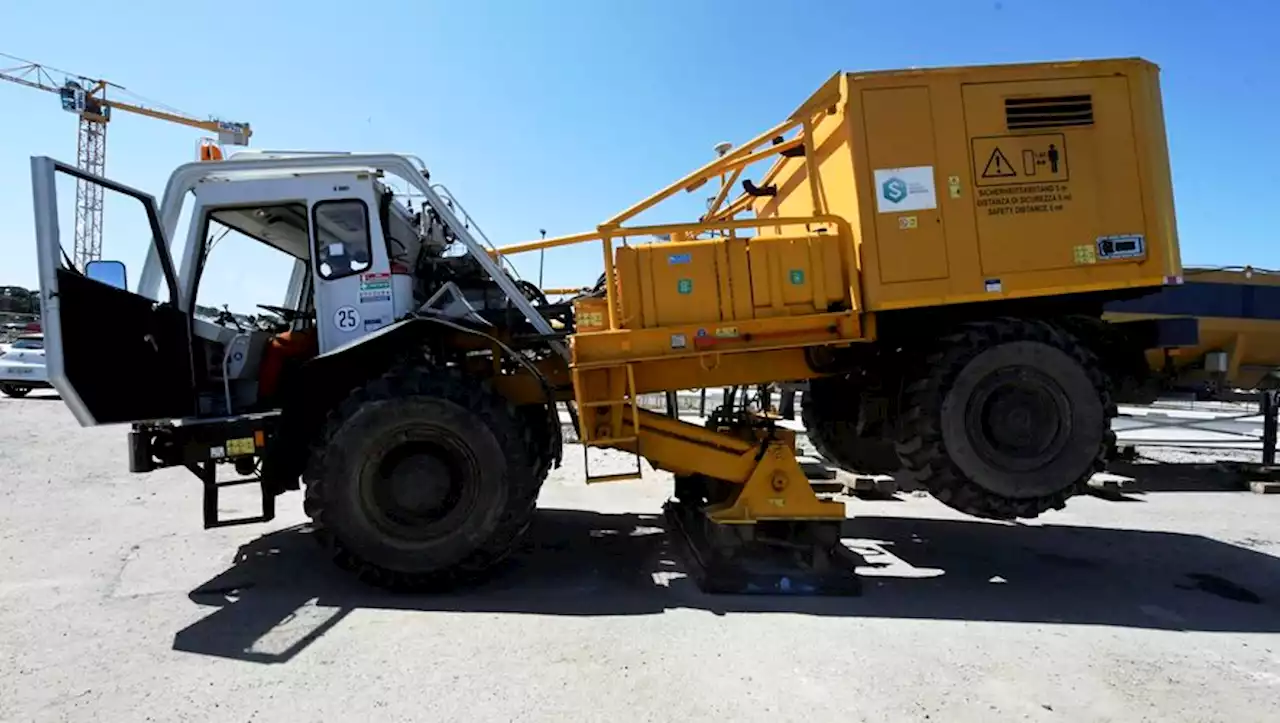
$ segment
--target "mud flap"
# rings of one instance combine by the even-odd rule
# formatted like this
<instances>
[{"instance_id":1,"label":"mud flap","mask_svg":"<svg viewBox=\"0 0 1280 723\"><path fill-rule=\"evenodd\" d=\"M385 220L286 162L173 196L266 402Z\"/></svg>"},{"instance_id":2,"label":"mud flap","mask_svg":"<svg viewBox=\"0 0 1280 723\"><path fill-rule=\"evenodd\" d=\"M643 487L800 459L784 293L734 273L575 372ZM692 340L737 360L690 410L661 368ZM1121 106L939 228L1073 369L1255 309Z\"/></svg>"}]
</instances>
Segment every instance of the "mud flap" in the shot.
<instances>
[{"instance_id":1,"label":"mud flap","mask_svg":"<svg viewBox=\"0 0 1280 723\"><path fill-rule=\"evenodd\" d=\"M691 576L702 591L711 594L793 595L853 596L861 594L861 582L855 570L862 558L841 543L839 521L820 521L759 522L748 526L713 523L694 506L671 500L663 507L668 534L673 538Z\"/></svg>"}]
</instances>

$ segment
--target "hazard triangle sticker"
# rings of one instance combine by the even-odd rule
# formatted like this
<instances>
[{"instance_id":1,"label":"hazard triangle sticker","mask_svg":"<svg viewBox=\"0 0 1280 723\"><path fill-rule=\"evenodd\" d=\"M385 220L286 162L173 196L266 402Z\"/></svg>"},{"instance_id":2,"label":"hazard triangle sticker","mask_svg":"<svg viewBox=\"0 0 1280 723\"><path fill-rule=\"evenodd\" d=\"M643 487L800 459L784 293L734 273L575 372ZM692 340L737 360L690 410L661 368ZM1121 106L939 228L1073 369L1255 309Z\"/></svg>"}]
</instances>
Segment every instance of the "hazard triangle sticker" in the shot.
<instances>
[{"instance_id":1,"label":"hazard triangle sticker","mask_svg":"<svg viewBox=\"0 0 1280 723\"><path fill-rule=\"evenodd\" d=\"M982 178L1012 178L1018 175L1006 157L998 147L993 149L990 157L985 166L982 174Z\"/></svg>"}]
</instances>

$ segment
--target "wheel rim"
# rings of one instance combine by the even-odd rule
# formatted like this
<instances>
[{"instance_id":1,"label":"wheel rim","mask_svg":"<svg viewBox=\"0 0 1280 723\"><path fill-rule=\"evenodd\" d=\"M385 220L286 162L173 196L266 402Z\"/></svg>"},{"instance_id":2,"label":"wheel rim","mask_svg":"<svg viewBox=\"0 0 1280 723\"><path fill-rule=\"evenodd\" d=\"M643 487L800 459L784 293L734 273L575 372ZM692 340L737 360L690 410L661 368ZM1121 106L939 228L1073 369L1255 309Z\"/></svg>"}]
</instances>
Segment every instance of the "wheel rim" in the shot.
<instances>
[{"instance_id":1,"label":"wheel rim","mask_svg":"<svg viewBox=\"0 0 1280 723\"><path fill-rule=\"evenodd\" d=\"M1012 472L1026 472L1041 468L1053 462L1066 446L1072 432L1072 408L1069 398L1054 379L1032 367L1013 367L994 372L983 379L975 388L966 412L967 433L976 451L989 464Z\"/></svg>"},{"instance_id":2,"label":"wheel rim","mask_svg":"<svg viewBox=\"0 0 1280 723\"><path fill-rule=\"evenodd\" d=\"M360 496L363 510L373 524L390 537L409 543L432 541L456 530L476 507L481 471L480 466L465 439L447 430L425 427L414 427L397 433L378 453L369 456L363 464L360 477Z\"/></svg>"}]
</instances>

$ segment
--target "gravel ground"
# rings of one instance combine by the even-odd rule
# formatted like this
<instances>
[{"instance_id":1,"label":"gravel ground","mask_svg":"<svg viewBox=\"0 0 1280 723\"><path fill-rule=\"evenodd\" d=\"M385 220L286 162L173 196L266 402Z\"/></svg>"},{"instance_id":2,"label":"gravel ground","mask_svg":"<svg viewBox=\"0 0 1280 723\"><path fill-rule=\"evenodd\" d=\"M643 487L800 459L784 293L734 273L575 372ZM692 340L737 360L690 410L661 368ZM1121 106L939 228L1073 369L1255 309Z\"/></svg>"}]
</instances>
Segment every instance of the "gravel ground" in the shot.
<instances>
[{"instance_id":1,"label":"gravel ground","mask_svg":"<svg viewBox=\"0 0 1280 723\"><path fill-rule=\"evenodd\" d=\"M1230 490L1226 473L1204 456L1146 450L1120 473L1136 478L1136 490L1114 502L1087 496L1029 525L987 523L959 517L927 497L907 494L886 502L851 501L847 536L868 561L864 596L840 599L708 597L691 588L654 517L670 488L667 476L585 490L577 446L545 488L533 539L496 580L478 590L438 597L389 596L357 585L330 567L307 538L296 492L281 499L282 518L271 525L202 532L197 482L183 470L128 476L122 428L79 430L59 401L38 397L0 401L0 460L10 475L0 494L0 721L664 720L945 721L1280 721L1280 498Z\"/></svg>"}]
</instances>

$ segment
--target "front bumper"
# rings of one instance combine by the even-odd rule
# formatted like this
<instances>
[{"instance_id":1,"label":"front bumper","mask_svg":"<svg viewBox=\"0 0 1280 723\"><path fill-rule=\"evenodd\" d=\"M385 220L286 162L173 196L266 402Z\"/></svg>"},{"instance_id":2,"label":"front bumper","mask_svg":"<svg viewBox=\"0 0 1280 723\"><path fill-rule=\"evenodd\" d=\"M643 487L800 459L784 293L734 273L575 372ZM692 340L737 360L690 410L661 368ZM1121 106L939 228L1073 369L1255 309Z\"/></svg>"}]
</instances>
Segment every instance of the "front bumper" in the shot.
<instances>
[{"instance_id":1,"label":"front bumper","mask_svg":"<svg viewBox=\"0 0 1280 723\"><path fill-rule=\"evenodd\" d=\"M0 383L18 384L29 386L48 386L47 371L45 366L18 362L2 362L0 366Z\"/></svg>"}]
</instances>

